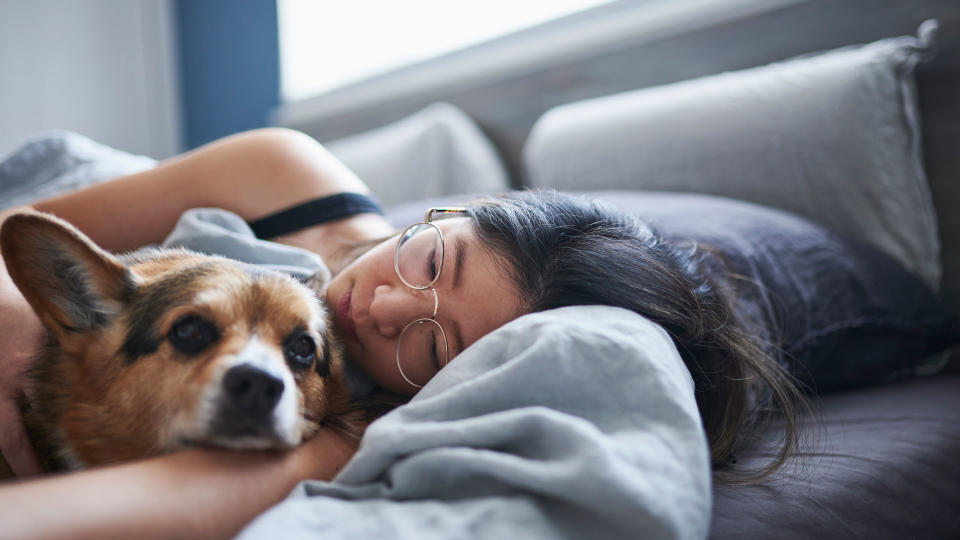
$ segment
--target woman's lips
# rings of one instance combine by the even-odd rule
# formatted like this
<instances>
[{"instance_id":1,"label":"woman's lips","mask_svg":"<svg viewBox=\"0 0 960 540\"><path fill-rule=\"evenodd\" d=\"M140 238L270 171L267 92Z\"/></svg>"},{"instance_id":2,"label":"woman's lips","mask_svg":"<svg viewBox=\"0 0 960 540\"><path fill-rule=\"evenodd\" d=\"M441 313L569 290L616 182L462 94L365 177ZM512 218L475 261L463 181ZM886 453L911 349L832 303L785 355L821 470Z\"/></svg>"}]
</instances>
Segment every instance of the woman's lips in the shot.
<instances>
[{"instance_id":1,"label":"woman's lips","mask_svg":"<svg viewBox=\"0 0 960 540\"><path fill-rule=\"evenodd\" d=\"M353 289L351 288L342 298L338 305L336 314L337 318L338 327L359 344L359 341L356 332L356 328L351 316L351 302Z\"/></svg>"}]
</instances>

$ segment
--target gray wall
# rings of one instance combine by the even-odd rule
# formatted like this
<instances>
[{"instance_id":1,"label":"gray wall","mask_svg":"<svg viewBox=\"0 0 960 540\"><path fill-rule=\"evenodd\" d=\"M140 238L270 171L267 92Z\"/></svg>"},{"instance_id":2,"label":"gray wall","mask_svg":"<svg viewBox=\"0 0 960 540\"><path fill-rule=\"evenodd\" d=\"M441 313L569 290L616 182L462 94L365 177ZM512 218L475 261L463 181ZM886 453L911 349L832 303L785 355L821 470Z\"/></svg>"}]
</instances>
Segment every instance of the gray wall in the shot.
<instances>
[{"instance_id":1,"label":"gray wall","mask_svg":"<svg viewBox=\"0 0 960 540\"><path fill-rule=\"evenodd\" d=\"M181 149L179 101L171 0L0 0L0 157L12 151L27 137L47 129L68 129L82 133L111 146L135 153L164 159Z\"/></svg>"}]
</instances>

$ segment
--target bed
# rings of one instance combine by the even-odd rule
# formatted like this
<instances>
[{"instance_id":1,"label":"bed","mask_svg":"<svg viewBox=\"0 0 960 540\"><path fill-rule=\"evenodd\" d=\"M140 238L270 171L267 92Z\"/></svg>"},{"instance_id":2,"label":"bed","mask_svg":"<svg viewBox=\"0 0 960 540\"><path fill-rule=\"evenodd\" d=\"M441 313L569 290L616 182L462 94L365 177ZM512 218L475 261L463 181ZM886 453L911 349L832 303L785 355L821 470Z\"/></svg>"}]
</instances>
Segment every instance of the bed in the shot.
<instances>
[{"instance_id":1,"label":"bed","mask_svg":"<svg viewBox=\"0 0 960 540\"><path fill-rule=\"evenodd\" d=\"M663 331L627 313L592 307L526 318L472 346L413 401L372 426L368 444L338 484L306 484L244 531L243 537L354 537L949 538L960 536L960 372L947 355L960 338L954 313L960 310L960 219L952 207L958 196L956 146L960 139L960 7L949 1L890 2L806 0L726 2L615 2L560 22L364 82L279 111L275 122L307 132L326 145L371 184L397 226L421 219L424 207L517 188L561 189L599 198L640 216L679 239L694 237L724 249L741 272L769 286L746 290L739 302L763 321L794 321L773 337L820 395L798 453L782 470L760 485L736 486L710 484L702 432L690 402L690 377L677 369ZM71 134L47 134L0 167L5 206L153 165ZM591 393L568 383L586 379L584 364L571 359L603 359L594 369L606 378ZM772 447L762 438L736 457L740 466L768 460ZM624 361L643 361L654 376L638 378ZM625 431L623 419L636 410L651 411ZM571 27L590 39L566 40Z\"/></svg>"}]
</instances>

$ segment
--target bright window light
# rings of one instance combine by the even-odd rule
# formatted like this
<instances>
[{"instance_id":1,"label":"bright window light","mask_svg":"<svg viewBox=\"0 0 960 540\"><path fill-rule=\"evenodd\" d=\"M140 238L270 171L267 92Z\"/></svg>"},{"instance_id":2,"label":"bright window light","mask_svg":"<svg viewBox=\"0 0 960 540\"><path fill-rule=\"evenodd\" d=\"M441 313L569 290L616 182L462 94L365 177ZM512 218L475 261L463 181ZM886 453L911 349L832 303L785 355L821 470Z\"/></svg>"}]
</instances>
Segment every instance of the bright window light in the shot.
<instances>
[{"instance_id":1,"label":"bright window light","mask_svg":"<svg viewBox=\"0 0 960 540\"><path fill-rule=\"evenodd\" d=\"M288 102L303 99L408 64L434 57L515 31L606 3L612 0L553 0L549 1L497 0L474 1L426 0L384 1L380 0L278 0L278 5L283 99Z\"/></svg>"}]
</instances>

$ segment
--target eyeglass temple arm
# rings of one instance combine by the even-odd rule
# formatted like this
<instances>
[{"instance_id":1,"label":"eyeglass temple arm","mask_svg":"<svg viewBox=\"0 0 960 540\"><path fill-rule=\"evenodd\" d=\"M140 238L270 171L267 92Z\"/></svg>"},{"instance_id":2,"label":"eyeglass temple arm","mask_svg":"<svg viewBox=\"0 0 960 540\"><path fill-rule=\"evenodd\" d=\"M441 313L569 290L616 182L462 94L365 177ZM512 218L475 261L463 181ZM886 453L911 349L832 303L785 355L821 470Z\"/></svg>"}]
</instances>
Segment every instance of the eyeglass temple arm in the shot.
<instances>
[{"instance_id":1,"label":"eyeglass temple arm","mask_svg":"<svg viewBox=\"0 0 960 540\"><path fill-rule=\"evenodd\" d=\"M424 221L428 223L432 221L434 214L455 214L466 213L468 209L461 207L435 207L427 210L425 216Z\"/></svg>"}]
</instances>

